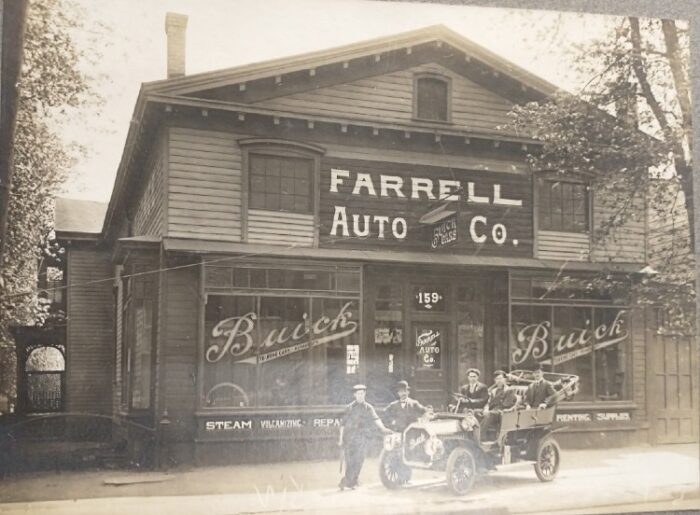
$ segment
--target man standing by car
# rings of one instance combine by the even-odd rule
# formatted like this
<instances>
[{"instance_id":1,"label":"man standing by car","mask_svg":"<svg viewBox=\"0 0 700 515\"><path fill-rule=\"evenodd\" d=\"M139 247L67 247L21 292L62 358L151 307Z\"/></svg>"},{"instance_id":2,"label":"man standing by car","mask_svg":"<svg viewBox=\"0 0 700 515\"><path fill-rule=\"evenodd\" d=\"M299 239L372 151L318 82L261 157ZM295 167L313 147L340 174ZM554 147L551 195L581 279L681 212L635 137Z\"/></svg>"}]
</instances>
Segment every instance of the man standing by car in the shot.
<instances>
[{"instance_id":1,"label":"man standing by car","mask_svg":"<svg viewBox=\"0 0 700 515\"><path fill-rule=\"evenodd\" d=\"M358 485L358 478L365 459L366 448L375 426L384 434L389 434L393 432L384 426L373 407L365 401L366 385L358 384L353 387L354 401L346 407L340 431L339 444L343 449L345 465L345 474L339 484L340 489L348 488L355 489Z\"/></svg>"},{"instance_id":2,"label":"man standing by car","mask_svg":"<svg viewBox=\"0 0 700 515\"><path fill-rule=\"evenodd\" d=\"M502 370L497 370L494 374L494 380L495 384L489 389L489 398L484 411L484 417L481 424L481 441L495 440L500 429L501 417L502 412L511 410L516 406L517 398L514 391L507 386L506 379L506 373Z\"/></svg>"},{"instance_id":3,"label":"man standing by car","mask_svg":"<svg viewBox=\"0 0 700 515\"><path fill-rule=\"evenodd\" d=\"M387 424L393 431L402 432L411 424L426 414L429 410L419 402L409 397L410 392L410 388L407 382L402 380L397 383L397 391L399 399L389 404L385 411Z\"/></svg>"},{"instance_id":4,"label":"man standing by car","mask_svg":"<svg viewBox=\"0 0 700 515\"><path fill-rule=\"evenodd\" d=\"M529 385L524 397L525 406L529 408L545 409L556 402L553 396L556 392L552 384L544 379L541 363L533 366L533 376L534 382Z\"/></svg>"},{"instance_id":5,"label":"man standing by car","mask_svg":"<svg viewBox=\"0 0 700 515\"><path fill-rule=\"evenodd\" d=\"M488 389L483 383L479 382L480 371L474 368L467 369L467 378L468 382L460 388L460 393L465 397L461 399L460 409L480 409L484 407L488 399Z\"/></svg>"}]
</instances>

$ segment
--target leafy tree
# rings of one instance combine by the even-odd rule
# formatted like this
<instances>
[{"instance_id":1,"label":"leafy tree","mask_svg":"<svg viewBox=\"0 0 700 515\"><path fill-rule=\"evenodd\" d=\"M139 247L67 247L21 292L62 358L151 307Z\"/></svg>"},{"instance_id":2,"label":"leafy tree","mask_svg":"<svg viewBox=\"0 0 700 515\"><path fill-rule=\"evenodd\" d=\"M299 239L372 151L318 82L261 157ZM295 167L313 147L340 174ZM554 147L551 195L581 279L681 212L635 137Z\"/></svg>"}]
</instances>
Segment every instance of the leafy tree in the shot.
<instances>
[{"instance_id":1,"label":"leafy tree","mask_svg":"<svg viewBox=\"0 0 700 515\"><path fill-rule=\"evenodd\" d=\"M692 135L688 66L689 48L687 24L670 20L643 20L627 16L606 37L573 50L571 62L576 63L576 73L585 79L583 88L571 94L563 92L546 101L518 107L512 113L515 127L533 134L543 142L542 152L530 157L534 169L557 171L563 178L573 176L590 180L598 198L608 206L606 217L596 223L593 243L613 242L624 234L624 223L642 215L642 208L646 202L651 223L648 244L651 251L648 257L658 274L634 281L638 302L665 308L672 325L687 331L694 326L693 310L695 295L694 281ZM659 238L668 219L675 221L669 237ZM590 282L606 282L610 275L604 274Z\"/></svg>"},{"instance_id":2,"label":"leafy tree","mask_svg":"<svg viewBox=\"0 0 700 515\"><path fill-rule=\"evenodd\" d=\"M69 0L31 0L28 7L24 45L24 61L22 70L15 136L14 173L9 205L8 225L3 266L0 271L3 287L0 293L0 391L12 399L16 398L16 358L14 342L9 330L12 325L41 325L49 315L48 302L36 293L28 293L36 290L39 261L55 251L55 246L47 242L53 226L53 200L82 151L81 147L63 141L57 132L60 125L82 108L99 100L92 87L93 81L81 68L82 63L95 56L87 56L74 41L73 36L83 25L84 13Z\"/></svg>"}]
</instances>

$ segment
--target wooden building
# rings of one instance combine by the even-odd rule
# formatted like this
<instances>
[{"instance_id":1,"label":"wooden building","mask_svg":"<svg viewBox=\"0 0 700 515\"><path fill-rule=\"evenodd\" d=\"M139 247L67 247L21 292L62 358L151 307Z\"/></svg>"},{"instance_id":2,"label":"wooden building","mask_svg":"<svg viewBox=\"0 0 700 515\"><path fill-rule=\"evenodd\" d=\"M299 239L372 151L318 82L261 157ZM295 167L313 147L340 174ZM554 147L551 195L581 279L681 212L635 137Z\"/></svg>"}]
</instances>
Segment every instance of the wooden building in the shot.
<instances>
[{"instance_id":1,"label":"wooden building","mask_svg":"<svg viewBox=\"0 0 700 515\"><path fill-rule=\"evenodd\" d=\"M487 381L494 369L523 367L539 361L552 369L581 375L581 394L558 409L565 445L583 447L697 439L697 365L690 344L679 351L679 363L692 363L693 369L660 369L651 357L656 332L629 295L629 283L646 264L647 229L644 199L638 199L639 214L602 243L594 244L592 234L613 207L582 180L562 180L547 171L531 171L525 158L539 143L506 127L512 105L550 96L555 87L440 25L321 52L191 76L184 75L184 16L167 15L169 79L142 85L100 237L68 245L68 406L114 413L134 451L198 464L316 455L334 446L343 405L351 399L350 386L361 381L369 386L368 399L379 406L394 398L395 382L409 380L415 397L439 410L464 381L467 367L480 367ZM660 417L646 393L657 378L674 386L680 403ZM583 279L603 270L610 274L612 287L595 291L561 285L562 273ZM655 420L675 420L662 427Z\"/></svg>"}]
</instances>

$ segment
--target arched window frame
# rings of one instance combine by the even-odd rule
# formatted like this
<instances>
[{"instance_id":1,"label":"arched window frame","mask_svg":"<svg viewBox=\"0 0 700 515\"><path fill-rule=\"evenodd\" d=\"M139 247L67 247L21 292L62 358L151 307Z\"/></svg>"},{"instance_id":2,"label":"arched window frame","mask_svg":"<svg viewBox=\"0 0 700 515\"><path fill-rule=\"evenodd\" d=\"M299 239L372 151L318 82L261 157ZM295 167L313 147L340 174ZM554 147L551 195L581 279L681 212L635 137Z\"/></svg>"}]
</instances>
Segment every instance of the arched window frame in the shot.
<instances>
[{"instance_id":1,"label":"arched window frame","mask_svg":"<svg viewBox=\"0 0 700 515\"><path fill-rule=\"evenodd\" d=\"M452 123L452 81L450 77L442 74L429 72L414 73L413 82L413 116L414 120L418 121L434 123ZM446 87L446 119L425 118L419 116L418 94L420 80L429 79L438 80L445 83Z\"/></svg>"}]
</instances>

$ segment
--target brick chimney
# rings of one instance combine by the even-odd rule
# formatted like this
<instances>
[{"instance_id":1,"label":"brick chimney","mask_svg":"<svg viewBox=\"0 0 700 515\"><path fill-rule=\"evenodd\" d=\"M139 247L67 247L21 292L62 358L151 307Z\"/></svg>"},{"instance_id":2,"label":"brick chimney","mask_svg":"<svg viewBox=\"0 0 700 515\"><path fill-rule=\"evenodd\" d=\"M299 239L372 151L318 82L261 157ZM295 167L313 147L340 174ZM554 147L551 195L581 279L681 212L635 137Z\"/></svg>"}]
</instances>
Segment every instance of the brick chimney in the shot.
<instances>
[{"instance_id":1,"label":"brick chimney","mask_svg":"<svg viewBox=\"0 0 700 515\"><path fill-rule=\"evenodd\" d=\"M185 75L185 69L186 29L188 18L185 14L167 13L165 20L165 29L167 36L167 79L181 77Z\"/></svg>"}]
</instances>

